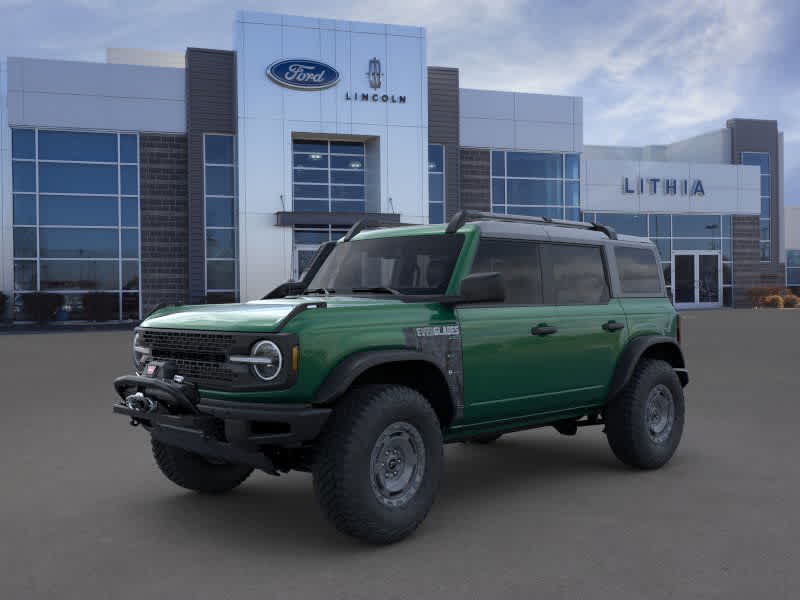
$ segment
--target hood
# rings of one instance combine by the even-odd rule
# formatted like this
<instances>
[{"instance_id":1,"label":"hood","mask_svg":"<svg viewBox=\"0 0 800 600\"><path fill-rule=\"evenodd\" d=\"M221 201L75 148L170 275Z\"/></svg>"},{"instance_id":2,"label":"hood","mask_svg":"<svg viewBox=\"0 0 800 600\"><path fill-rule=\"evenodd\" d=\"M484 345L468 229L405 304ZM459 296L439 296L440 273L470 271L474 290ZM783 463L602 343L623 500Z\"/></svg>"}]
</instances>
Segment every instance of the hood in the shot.
<instances>
[{"instance_id":1,"label":"hood","mask_svg":"<svg viewBox=\"0 0 800 600\"><path fill-rule=\"evenodd\" d=\"M274 331L278 325L296 306L308 302L326 302L328 311L347 307L398 304L400 300L389 297L320 296L313 295L269 300L259 300L238 304L194 305L167 307L155 311L142 322L142 327L215 331L266 332Z\"/></svg>"}]
</instances>

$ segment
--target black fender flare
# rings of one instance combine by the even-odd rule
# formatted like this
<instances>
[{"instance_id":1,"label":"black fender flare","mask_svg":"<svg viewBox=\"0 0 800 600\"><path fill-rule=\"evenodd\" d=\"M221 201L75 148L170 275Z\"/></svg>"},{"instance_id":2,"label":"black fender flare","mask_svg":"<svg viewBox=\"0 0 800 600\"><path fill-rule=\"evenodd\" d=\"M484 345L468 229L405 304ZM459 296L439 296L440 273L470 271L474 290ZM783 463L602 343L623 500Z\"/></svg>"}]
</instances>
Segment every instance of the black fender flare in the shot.
<instances>
[{"instance_id":1,"label":"black fender flare","mask_svg":"<svg viewBox=\"0 0 800 600\"><path fill-rule=\"evenodd\" d=\"M630 340L618 358L614 373L610 384L608 397L613 398L625 387L632 376L637 364L644 353L654 347L658 347L665 358L673 367L680 380L683 387L687 386L689 379L682 351L676 340L672 337L651 335L637 336Z\"/></svg>"},{"instance_id":2,"label":"black fender flare","mask_svg":"<svg viewBox=\"0 0 800 600\"><path fill-rule=\"evenodd\" d=\"M445 368L431 355L412 349L387 349L383 350L368 350L355 353L348 356L339 362L329 373L316 392L313 405L329 405L346 392L356 379L370 368L386 364L405 362L422 362L427 363L436 368L440 374L448 392L451 414L456 414L458 404L453 390L448 384L448 379Z\"/></svg>"}]
</instances>

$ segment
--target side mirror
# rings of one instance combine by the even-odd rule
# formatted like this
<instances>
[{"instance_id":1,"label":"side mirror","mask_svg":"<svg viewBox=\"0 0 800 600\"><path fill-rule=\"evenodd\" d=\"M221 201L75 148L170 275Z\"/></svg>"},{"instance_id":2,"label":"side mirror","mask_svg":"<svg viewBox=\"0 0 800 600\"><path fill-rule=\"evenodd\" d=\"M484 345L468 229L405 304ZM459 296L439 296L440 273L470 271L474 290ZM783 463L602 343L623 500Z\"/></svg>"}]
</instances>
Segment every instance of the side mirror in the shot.
<instances>
[{"instance_id":1,"label":"side mirror","mask_svg":"<svg viewBox=\"0 0 800 600\"><path fill-rule=\"evenodd\" d=\"M459 295L459 302L469 303L488 302L503 302L505 299L505 285L503 277L499 272L486 272L484 273L474 273L464 277L461 281Z\"/></svg>"}]
</instances>

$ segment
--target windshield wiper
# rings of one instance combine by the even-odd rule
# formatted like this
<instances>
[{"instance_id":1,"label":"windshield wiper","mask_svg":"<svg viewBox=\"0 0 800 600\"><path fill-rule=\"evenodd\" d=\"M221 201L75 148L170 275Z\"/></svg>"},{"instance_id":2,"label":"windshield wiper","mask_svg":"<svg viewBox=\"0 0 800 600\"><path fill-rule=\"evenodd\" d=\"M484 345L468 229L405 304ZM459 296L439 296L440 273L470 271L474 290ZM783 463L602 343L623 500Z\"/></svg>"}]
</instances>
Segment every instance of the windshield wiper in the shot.
<instances>
[{"instance_id":1,"label":"windshield wiper","mask_svg":"<svg viewBox=\"0 0 800 600\"><path fill-rule=\"evenodd\" d=\"M304 294L322 294L326 295L335 294L335 290L327 288L321 287L305 291Z\"/></svg>"},{"instance_id":2,"label":"windshield wiper","mask_svg":"<svg viewBox=\"0 0 800 600\"><path fill-rule=\"evenodd\" d=\"M393 295L401 295L401 292L393 288L388 287L384 286L374 286L376 287L371 287L353 288L351 291L355 293L361 292L384 293L389 293Z\"/></svg>"}]
</instances>

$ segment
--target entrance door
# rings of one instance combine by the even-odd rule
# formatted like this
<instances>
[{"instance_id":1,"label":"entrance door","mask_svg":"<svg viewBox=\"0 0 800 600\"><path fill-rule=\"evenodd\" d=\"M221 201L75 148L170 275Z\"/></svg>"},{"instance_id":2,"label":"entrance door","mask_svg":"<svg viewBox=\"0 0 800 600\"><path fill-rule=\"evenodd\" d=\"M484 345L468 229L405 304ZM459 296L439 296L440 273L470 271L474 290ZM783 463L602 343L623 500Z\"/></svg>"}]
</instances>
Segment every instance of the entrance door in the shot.
<instances>
[{"instance_id":1,"label":"entrance door","mask_svg":"<svg viewBox=\"0 0 800 600\"><path fill-rule=\"evenodd\" d=\"M672 256L672 287L675 306L679 308L716 308L722 305L721 288L722 284L721 259L720 253L716 251L696 251L694 252L675 252Z\"/></svg>"}]
</instances>

